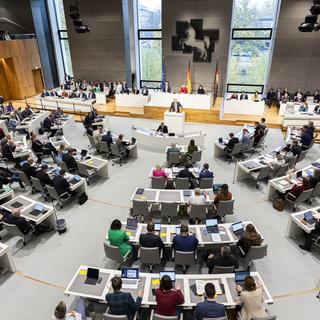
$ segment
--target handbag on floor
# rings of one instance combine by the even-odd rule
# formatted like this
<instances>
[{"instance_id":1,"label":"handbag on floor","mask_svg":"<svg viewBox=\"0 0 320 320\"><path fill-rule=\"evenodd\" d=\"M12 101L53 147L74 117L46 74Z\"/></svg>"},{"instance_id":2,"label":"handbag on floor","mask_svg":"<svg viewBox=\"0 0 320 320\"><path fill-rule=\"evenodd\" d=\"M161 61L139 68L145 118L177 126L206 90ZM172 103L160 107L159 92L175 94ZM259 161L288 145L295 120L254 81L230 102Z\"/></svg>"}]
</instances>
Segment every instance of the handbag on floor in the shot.
<instances>
[{"instance_id":1,"label":"handbag on floor","mask_svg":"<svg viewBox=\"0 0 320 320\"><path fill-rule=\"evenodd\" d=\"M273 202L273 208L279 211L283 211L284 209L284 203L282 199L280 198L276 198L278 199L274 199Z\"/></svg>"},{"instance_id":2,"label":"handbag on floor","mask_svg":"<svg viewBox=\"0 0 320 320\"><path fill-rule=\"evenodd\" d=\"M80 205L83 205L88 199L88 197L86 193L84 191L83 193L79 195L78 201Z\"/></svg>"}]
</instances>

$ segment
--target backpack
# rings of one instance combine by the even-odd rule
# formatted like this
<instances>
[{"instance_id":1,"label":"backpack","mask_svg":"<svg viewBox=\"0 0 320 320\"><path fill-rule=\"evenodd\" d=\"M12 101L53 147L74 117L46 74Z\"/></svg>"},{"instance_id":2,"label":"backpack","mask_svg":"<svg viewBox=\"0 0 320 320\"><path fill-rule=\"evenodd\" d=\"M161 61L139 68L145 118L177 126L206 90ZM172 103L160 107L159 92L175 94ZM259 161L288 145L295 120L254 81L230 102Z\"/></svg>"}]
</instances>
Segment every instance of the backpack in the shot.
<instances>
[{"instance_id":1,"label":"backpack","mask_svg":"<svg viewBox=\"0 0 320 320\"><path fill-rule=\"evenodd\" d=\"M80 193L78 200L79 204L82 205L88 200L88 197L86 193L85 192L81 194Z\"/></svg>"},{"instance_id":2,"label":"backpack","mask_svg":"<svg viewBox=\"0 0 320 320\"><path fill-rule=\"evenodd\" d=\"M280 198L276 198L278 199L274 199L273 202L273 208L279 211L283 211L284 209L284 203L282 199Z\"/></svg>"}]
</instances>

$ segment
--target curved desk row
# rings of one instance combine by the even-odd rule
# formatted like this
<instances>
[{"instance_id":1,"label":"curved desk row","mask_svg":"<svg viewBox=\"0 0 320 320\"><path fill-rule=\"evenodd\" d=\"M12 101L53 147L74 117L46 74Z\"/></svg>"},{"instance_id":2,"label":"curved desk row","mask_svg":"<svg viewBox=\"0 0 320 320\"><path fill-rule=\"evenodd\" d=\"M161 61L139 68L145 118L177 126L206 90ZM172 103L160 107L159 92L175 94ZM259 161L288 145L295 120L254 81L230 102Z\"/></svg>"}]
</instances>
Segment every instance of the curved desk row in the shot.
<instances>
[{"instance_id":1,"label":"curved desk row","mask_svg":"<svg viewBox=\"0 0 320 320\"><path fill-rule=\"evenodd\" d=\"M163 152L168 145L169 147L172 143L180 145L188 145L191 139L195 140L196 145L203 147L204 145L204 139L207 134L200 132L193 132L181 134L175 134L174 136L170 136L166 134L164 135L159 134L154 130L149 129L144 127L135 127L133 126L131 130L132 135L137 141L140 145L148 147L148 148Z\"/></svg>"},{"instance_id":2,"label":"curved desk row","mask_svg":"<svg viewBox=\"0 0 320 320\"><path fill-rule=\"evenodd\" d=\"M237 296L235 278L235 273L227 274L176 274L176 286L180 286L185 298L185 301L182 307L187 308L193 307L198 303L203 301L203 295L198 295L196 291L196 280L202 280L214 283L218 290L220 286L220 294L214 300L223 304L227 307L232 308L236 306L235 300ZM111 285L111 279L115 276L121 276L121 271L108 269L98 268L101 281L95 285L85 284L87 272L89 266L81 265L73 276L65 291L65 295L72 295L100 301L104 301L107 293L112 292ZM144 290L142 300L142 307L147 307L156 305L156 299L152 292L155 289L159 287L159 279L160 275L155 273L140 273L138 288L134 289L122 289L122 291L131 293L135 300L139 290ZM266 287L259 273L257 272L251 272L252 277L263 285L264 291L264 302L269 304L273 303L272 297Z\"/></svg>"}]
</instances>

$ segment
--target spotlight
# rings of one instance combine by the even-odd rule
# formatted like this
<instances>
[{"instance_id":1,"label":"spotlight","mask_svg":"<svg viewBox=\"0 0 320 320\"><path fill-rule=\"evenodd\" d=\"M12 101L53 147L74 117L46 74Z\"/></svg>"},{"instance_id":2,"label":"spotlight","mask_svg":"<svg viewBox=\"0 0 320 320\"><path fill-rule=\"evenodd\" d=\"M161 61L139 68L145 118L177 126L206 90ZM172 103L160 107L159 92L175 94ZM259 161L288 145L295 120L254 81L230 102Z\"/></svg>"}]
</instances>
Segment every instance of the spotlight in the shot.
<instances>
[{"instance_id":1,"label":"spotlight","mask_svg":"<svg viewBox=\"0 0 320 320\"><path fill-rule=\"evenodd\" d=\"M315 5L311 7L310 10L311 14L314 15L319 15L320 13L320 5Z\"/></svg>"},{"instance_id":2,"label":"spotlight","mask_svg":"<svg viewBox=\"0 0 320 320\"><path fill-rule=\"evenodd\" d=\"M81 25L83 26L76 26L75 29L76 33L83 33L90 32L90 28L86 25Z\"/></svg>"},{"instance_id":3,"label":"spotlight","mask_svg":"<svg viewBox=\"0 0 320 320\"><path fill-rule=\"evenodd\" d=\"M299 31L302 32L312 32L314 29L314 25L309 23L302 23L298 28Z\"/></svg>"},{"instance_id":4,"label":"spotlight","mask_svg":"<svg viewBox=\"0 0 320 320\"><path fill-rule=\"evenodd\" d=\"M83 25L82 20L83 19L74 19L73 21L73 25L76 26L82 26Z\"/></svg>"},{"instance_id":5,"label":"spotlight","mask_svg":"<svg viewBox=\"0 0 320 320\"><path fill-rule=\"evenodd\" d=\"M305 18L305 23L308 23L313 24L317 23L317 20L318 16L316 15L307 15Z\"/></svg>"},{"instance_id":6,"label":"spotlight","mask_svg":"<svg viewBox=\"0 0 320 320\"><path fill-rule=\"evenodd\" d=\"M69 14L71 18L71 19L76 20L74 19L79 19L80 16L79 12L78 7L74 6L70 6L69 8L70 14Z\"/></svg>"}]
</instances>

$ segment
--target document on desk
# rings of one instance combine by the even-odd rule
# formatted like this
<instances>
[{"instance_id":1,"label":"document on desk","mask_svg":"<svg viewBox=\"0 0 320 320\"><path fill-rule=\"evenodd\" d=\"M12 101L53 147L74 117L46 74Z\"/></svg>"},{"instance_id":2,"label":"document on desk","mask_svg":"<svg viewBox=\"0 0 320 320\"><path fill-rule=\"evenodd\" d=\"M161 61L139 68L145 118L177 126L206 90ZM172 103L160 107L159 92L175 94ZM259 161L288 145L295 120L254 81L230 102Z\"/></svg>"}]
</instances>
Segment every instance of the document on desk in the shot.
<instances>
[{"instance_id":1,"label":"document on desk","mask_svg":"<svg viewBox=\"0 0 320 320\"><path fill-rule=\"evenodd\" d=\"M196 287L196 294L200 296L204 294L204 288L207 283L212 283L215 287L216 293L217 295L221 295L222 293L221 287L218 280L212 280L208 281L204 280L197 280L195 281Z\"/></svg>"},{"instance_id":2,"label":"document on desk","mask_svg":"<svg viewBox=\"0 0 320 320\"><path fill-rule=\"evenodd\" d=\"M211 234L211 238L213 242L220 242L221 240L221 238L220 233L211 233L210 236Z\"/></svg>"}]
</instances>

